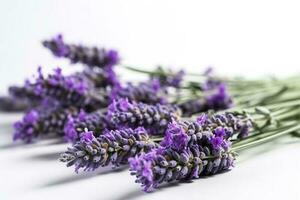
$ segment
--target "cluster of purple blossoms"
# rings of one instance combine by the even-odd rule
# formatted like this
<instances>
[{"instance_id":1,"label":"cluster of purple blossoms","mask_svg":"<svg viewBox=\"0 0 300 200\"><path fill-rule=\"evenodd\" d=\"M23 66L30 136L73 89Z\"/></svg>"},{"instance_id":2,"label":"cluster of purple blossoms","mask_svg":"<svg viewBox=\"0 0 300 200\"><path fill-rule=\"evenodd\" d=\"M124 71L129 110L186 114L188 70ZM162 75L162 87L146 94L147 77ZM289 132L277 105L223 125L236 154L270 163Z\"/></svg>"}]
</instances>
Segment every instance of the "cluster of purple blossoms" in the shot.
<instances>
[{"instance_id":1,"label":"cluster of purple blossoms","mask_svg":"<svg viewBox=\"0 0 300 200\"><path fill-rule=\"evenodd\" d=\"M77 172L81 167L85 171L94 170L99 167L103 166L112 165L115 167L128 163L128 158L132 157L142 152L147 152L154 148L157 145L151 141L147 132L144 128L140 127L134 129L126 128L128 129L123 129L108 131L98 137L94 137L93 132L87 132L82 135L81 140L74 145L70 148L64 153L60 157L60 161L67 163L67 166L71 166L75 165L75 171Z\"/></svg>"},{"instance_id":2,"label":"cluster of purple blossoms","mask_svg":"<svg viewBox=\"0 0 300 200\"><path fill-rule=\"evenodd\" d=\"M99 111L95 111L91 113L87 113L82 110L81 110L78 116L74 117L70 116L67 122L64 127L65 137L66 140L73 143L77 142L80 138L81 134L88 131L92 131L96 137L100 135L106 129L112 129L115 127L113 123L111 121L107 119L106 113L100 110Z\"/></svg>"},{"instance_id":3,"label":"cluster of purple blossoms","mask_svg":"<svg viewBox=\"0 0 300 200\"><path fill-rule=\"evenodd\" d=\"M43 45L51 51L55 56L60 57L68 58L72 63L81 63L91 67L97 67L101 68L110 67L117 65L120 59L118 54L117 51L113 50L100 49L96 47L88 47L80 45L68 44L66 44L63 40L63 39L62 35L58 35L51 40L49 40L43 41Z\"/></svg>"},{"instance_id":4,"label":"cluster of purple blossoms","mask_svg":"<svg viewBox=\"0 0 300 200\"><path fill-rule=\"evenodd\" d=\"M113 67L118 64L120 59L117 51L64 43L61 34L50 40L44 41L43 45L51 51L55 56L69 59L73 63L80 63L86 65L82 71L64 77L60 68L55 69L53 74L46 76L42 74L41 68L38 69L38 75L33 82L27 81L24 87L10 87L11 97L15 100L24 100L31 103L26 107L30 109L21 120L15 124L14 140L21 140L28 143L41 136L55 134L72 143L71 147L60 156L60 161L66 163L68 167L74 166L77 173L81 169L88 171L110 165L116 167L129 163L131 172L137 177L136 182L141 183L145 190L158 187L161 183L196 178L202 175L210 175L232 168L236 156L231 150L231 139L242 138L247 136L252 126L252 121L246 114L236 113L231 113L208 115L203 114L195 121L183 121L180 116L190 116L196 113L212 110L218 111L228 108L232 105L232 100L224 83L210 76L210 71L206 75L207 81L203 84L192 82L186 87L181 87L185 73L182 69L175 73L170 70L166 71L160 67L154 71L149 73L149 80L135 84L129 83L122 85ZM182 88L189 89L195 94L199 91L204 94L203 98L195 99L176 105L176 97L179 97ZM173 96L168 92L177 92Z\"/></svg>"},{"instance_id":5,"label":"cluster of purple blossoms","mask_svg":"<svg viewBox=\"0 0 300 200\"><path fill-rule=\"evenodd\" d=\"M211 175L228 169L233 166L234 157L234 153L230 151L231 144L230 140L234 137L242 137L247 136L253 121L244 115L235 115L232 113L226 113L221 115L208 116L204 114L199 117L196 121L174 121L170 123L160 147L149 152L129 159L132 175L136 175L138 184L140 182L146 191L159 185L164 182L193 179L203 175Z\"/></svg>"},{"instance_id":6,"label":"cluster of purple blossoms","mask_svg":"<svg viewBox=\"0 0 300 200\"><path fill-rule=\"evenodd\" d=\"M58 135L63 135L63 128L65 123L69 116L76 116L78 113L78 109L74 107L64 108L59 107L59 108L50 109L46 109L43 107L38 107L31 110L26 113L22 120L19 121L14 124L14 128L15 130L13 138L15 140L21 140L26 143L30 143L35 139L40 136L51 135L51 134Z\"/></svg>"},{"instance_id":7,"label":"cluster of purple blossoms","mask_svg":"<svg viewBox=\"0 0 300 200\"><path fill-rule=\"evenodd\" d=\"M131 103L126 99L121 99L112 103L109 107L109 117L111 118L112 122L120 126L129 127L136 128L134 127L143 126L148 130L150 134L154 135L163 134L165 131L169 122L173 120L177 120L181 115L180 109L174 105L164 105L158 104L154 105L150 105L142 103Z\"/></svg>"},{"instance_id":8,"label":"cluster of purple blossoms","mask_svg":"<svg viewBox=\"0 0 300 200\"><path fill-rule=\"evenodd\" d=\"M103 69L97 68L88 68L83 70L83 72L79 73L78 72L78 76L82 76L86 78L92 82L95 88L105 88L108 86L114 87L120 85L120 82L117 76L117 75L113 69L114 68L107 68Z\"/></svg>"},{"instance_id":9,"label":"cluster of purple blossoms","mask_svg":"<svg viewBox=\"0 0 300 200\"><path fill-rule=\"evenodd\" d=\"M227 151L217 155L212 154L209 148L198 145L191 145L180 152L170 148L157 148L148 153L143 154L129 159L131 175L136 175L136 182L141 184L145 192L157 187L162 183L167 182L187 180L198 178L204 175L212 175L229 169L234 165L235 155L233 152Z\"/></svg>"},{"instance_id":10,"label":"cluster of purple blossoms","mask_svg":"<svg viewBox=\"0 0 300 200\"><path fill-rule=\"evenodd\" d=\"M113 88L110 94L111 102L116 99L125 98L126 98L131 101L140 102L148 104L155 104L159 103L161 104L165 104L169 101L167 99L165 90L161 87L160 83L156 79L145 82L141 82L136 85L135 85L131 83L127 83L127 85L123 86L120 85Z\"/></svg>"},{"instance_id":11,"label":"cluster of purple blossoms","mask_svg":"<svg viewBox=\"0 0 300 200\"><path fill-rule=\"evenodd\" d=\"M205 96L200 98L196 99L189 100L180 104L179 105L185 117L186 116L190 116L197 113L204 112L211 110L217 111L227 109L233 106L233 101L230 95L229 95L225 85L221 82L214 90L205 92Z\"/></svg>"},{"instance_id":12,"label":"cluster of purple blossoms","mask_svg":"<svg viewBox=\"0 0 300 200\"><path fill-rule=\"evenodd\" d=\"M31 87L29 87L29 81L26 81L24 86L23 87L13 86L9 87L8 90L10 98L15 99L13 100L17 101L19 100L27 103L29 108L31 108L39 105L42 99L43 98L35 93L33 88Z\"/></svg>"},{"instance_id":13,"label":"cluster of purple blossoms","mask_svg":"<svg viewBox=\"0 0 300 200\"><path fill-rule=\"evenodd\" d=\"M33 91L35 95L44 98L48 97L55 100L60 102L64 106L69 106L84 107L82 108L89 107L102 107L107 105L107 96L99 95L94 94L92 90L93 90L94 86L91 81L82 77L83 76L73 75L67 76L63 76L60 68L55 69L54 74L49 74L46 78L42 73L40 67L38 70L38 76L33 83L27 82L25 87L29 89L27 90Z\"/></svg>"}]
</instances>

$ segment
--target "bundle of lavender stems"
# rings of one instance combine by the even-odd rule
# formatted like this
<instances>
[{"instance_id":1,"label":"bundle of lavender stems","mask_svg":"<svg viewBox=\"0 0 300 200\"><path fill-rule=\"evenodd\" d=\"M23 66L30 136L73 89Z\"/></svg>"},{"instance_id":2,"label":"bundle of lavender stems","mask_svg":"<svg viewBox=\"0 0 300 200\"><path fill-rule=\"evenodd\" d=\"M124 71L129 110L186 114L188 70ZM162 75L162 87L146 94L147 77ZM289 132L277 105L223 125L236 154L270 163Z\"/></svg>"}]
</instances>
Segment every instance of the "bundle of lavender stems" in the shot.
<instances>
[{"instance_id":1,"label":"bundle of lavender stems","mask_svg":"<svg viewBox=\"0 0 300 200\"><path fill-rule=\"evenodd\" d=\"M65 43L62 36L58 35L49 40L42 41L42 45L58 58L69 59L72 64L78 63L82 65L82 70L72 74L64 75L62 68L55 68L52 73L45 75L41 66L32 80L28 78L22 86L9 86L9 96L0 98L0 110L5 111L25 111L23 118L14 124L13 140L26 144L55 137L71 144L60 156L59 160L76 171L90 171L107 166L117 167L122 166L129 166L130 174L136 177L136 183L140 184L144 191L151 191L163 184L176 181L185 181L228 171L234 167L238 152L272 140L284 135L298 134L299 129L300 109L299 76L282 79L273 78L252 79L218 76L210 69L194 74L183 70L174 71L162 67L158 67L151 71L122 64L118 51ZM117 73L120 68L127 69L127 73L146 78L139 82L124 82Z\"/></svg>"}]
</instances>

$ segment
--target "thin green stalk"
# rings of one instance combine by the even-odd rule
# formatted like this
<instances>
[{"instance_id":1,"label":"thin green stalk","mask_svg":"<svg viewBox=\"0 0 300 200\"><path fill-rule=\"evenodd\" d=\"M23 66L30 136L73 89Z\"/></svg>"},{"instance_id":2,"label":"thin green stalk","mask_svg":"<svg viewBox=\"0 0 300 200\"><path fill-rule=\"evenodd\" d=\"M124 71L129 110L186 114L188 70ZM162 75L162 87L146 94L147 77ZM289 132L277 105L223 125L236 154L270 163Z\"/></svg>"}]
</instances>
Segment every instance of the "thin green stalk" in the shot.
<instances>
[{"instance_id":1,"label":"thin green stalk","mask_svg":"<svg viewBox=\"0 0 300 200\"><path fill-rule=\"evenodd\" d=\"M249 142L245 144L239 145L238 144L234 145L233 144L232 150L234 151L238 151L249 148L253 146L265 143L277 138L284 135L291 133L295 131L299 131L300 129L300 124L299 124L292 127L282 131L277 132L271 135L266 136L260 139Z\"/></svg>"}]
</instances>

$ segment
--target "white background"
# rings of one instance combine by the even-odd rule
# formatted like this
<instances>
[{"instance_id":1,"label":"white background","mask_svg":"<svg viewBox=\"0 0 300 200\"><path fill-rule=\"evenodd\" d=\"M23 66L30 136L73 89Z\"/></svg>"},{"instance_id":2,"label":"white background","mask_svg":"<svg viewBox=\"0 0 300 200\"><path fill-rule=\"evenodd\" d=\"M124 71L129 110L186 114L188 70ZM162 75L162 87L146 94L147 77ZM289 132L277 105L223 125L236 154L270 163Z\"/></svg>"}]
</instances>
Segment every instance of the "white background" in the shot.
<instances>
[{"instance_id":1,"label":"white background","mask_svg":"<svg viewBox=\"0 0 300 200\"><path fill-rule=\"evenodd\" d=\"M300 4L296 1L183 1L167 0L73 1L32 1L0 0L0 91L3 95L10 84L22 83L24 79L34 73L38 65L42 65L48 70L59 65L67 71L78 69L69 67L69 61L56 59L41 47L40 41L62 32L66 41L119 49L124 64L151 68L158 64L176 68L185 67L188 71L201 72L206 66L214 66L219 74L232 75L242 75L254 77L273 74L280 76L300 73ZM299 156L300 144L298 140L279 142L264 146L254 151L242 152L235 170L211 178L199 179L190 184L186 183L177 186L165 187L151 194L144 194L126 170L113 172L109 168L92 173L77 175L56 160L59 153L66 148L67 144L56 144L56 141L44 141L37 144L26 146L11 144L11 124L22 115L0 114L0 199L97 199L101 200L110 199L190 199L300 199L300 160ZM125 73L125 79L130 77Z\"/></svg>"}]
</instances>

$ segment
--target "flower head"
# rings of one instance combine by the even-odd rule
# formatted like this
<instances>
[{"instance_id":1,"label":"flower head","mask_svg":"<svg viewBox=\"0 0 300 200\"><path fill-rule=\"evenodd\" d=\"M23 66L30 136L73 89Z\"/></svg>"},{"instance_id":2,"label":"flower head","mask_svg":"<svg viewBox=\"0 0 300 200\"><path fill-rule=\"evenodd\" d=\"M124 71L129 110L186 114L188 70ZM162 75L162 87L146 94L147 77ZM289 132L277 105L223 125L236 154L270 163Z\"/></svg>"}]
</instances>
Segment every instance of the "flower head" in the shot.
<instances>
[{"instance_id":1,"label":"flower head","mask_svg":"<svg viewBox=\"0 0 300 200\"><path fill-rule=\"evenodd\" d=\"M43 44L46 48L48 48L52 51L55 56L59 57L63 57L68 55L69 53L69 47L66 45L65 44L63 40L63 36L60 34L56 36L51 40L49 41L44 41Z\"/></svg>"},{"instance_id":2,"label":"flower head","mask_svg":"<svg viewBox=\"0 0 300 200\"><path fill-rule=\"evenodd\" d=\"M128 163L128 158L135 156L142 152L146 152L154 148L155 144L151 141L148 134L145 129L141 128L133 129L121 129L117 130L105 131L103 134L96 138L92 132L87 132L82 135L80 141L75 144L64 153L61 155L60 160L63 162L67 162L67 166L75 165L75 170L78 171L81 167L85 170L94 170L99 167L104 166L111 164L115 166L123 165Z\"/></svg>"},{"instance_id":3,"label":"flower head","mask_svg":"<svg viewBox=\"0 0 300 200\"><path fill-rule=\"evenodd\" d=\"M210 90L204 91L204 97L199 98L195 99L189 100L178 105L182 110L185 116L190 116L197 113L203 112L207 112L208 110L212 110L217 111L226 109L232 107L233 103L231 96L228 94L226 86L222 83L215 87L215 85L213 90Z\"/></svg>"},{"instance_id":4,"label":"flower head","mask_svg":"<svg viewBox=\"0 0 300 200\"><path fill-rule=\"evenodd\" d=\"M77 109L72 107L68 108L49 108L39 107L29 111L24 115L23 119L15 123L14 126L15 131L13 137L14 140L23 140L26 144L31 142L38 137L51 134L62 135L63 127L69 115L77 115L78 111Z\"/></svg>"},{"instance_id":5,"label":"flower head","mask_svg":"<svg viewBox=\"0 0 300 200\"><path fill-rule=\"evenodd\" d=\"M72 63L82 63L90 67L109 68L115 65L119 62L120 59L118 54L117 51L113 50L108 50L101 48L93 47L89 47L80 45L68 44L64 42L62 37L63 36L59 35L50 40L43 41L43 43L44 47L48 48L55 56L60 57L68 58Z\"/></svg>"},{"instance_id":6,"label":"flower head","mask_svg":"<svg viewBox=\"0 0 300 200\"><path fill-rule=\"evenodd\" d=\"M199 178L199 176L216 174L223 171L231 168L235 159L235 155L229 151L225 151L220 154L215 154L210 151L208 147L197 145L189 145L184 151L180 151L170 148L157 148L145 154L141 154L129 159L131 175L136 175L136 182L141 184L144 190L147 191L157 187L164 182L172 182L182 180L187 180Z\"/></svg>"},{"instance_id":7,"label":"flower head","mask_svg":"<svg viewBox=\"0 0 300 200\"><path fill-rule=\"evenodd\" d=\"M87 113L82 110L81 111L78 116L69 116L68 120L64 127L65 139L66 140L73 143L77 142L80 138L83 133L87 131L93 131L94 136L99 136L106 129L110 129L114 128L114 126L107 118L105 113L101 111L96 111L91 113Z\"/></svg>"},{"instance_id":8,"label":"flower head","mask_svg":"<svg viewBox=\"0 0 300 200\"><path fill-rule=\"evenodd\" d=\"M135 85L131 83L128 83L128 84L124 86L118 85L119 86L113 88L110 95L111 103L114 99L125 98L132 102L134 101L136 102L140 102L150 104L156 104L158 103L165 104L169 101L166 98L166 94L165 92L155 80L147 82L140 82L139 84Z\"/></svg>"},{"instance_id":9,"label":"flower head","mask_svg":"<svg viewBox=\"0 0 300 200\"><path fill-rule=\"evenodd\" d=\"M76 74L68 76L63 75L60 68L56 68L53 73L47 76L43 76L39 67L39 74L37 78L31 83L26 84L27 90L34 91L35 95L39 96L43 98L49 98L54 100L59 101L62 106L74 106L84 108L88 108L101 107L107 105L107 99L103 98L99 98L97 95L92 92L94 88L93 82L86 78L82 76Z\"/></svg>"},{"instance_id":10,"label":"flower head","mask_svg":"<svg viewBox=\"0 0 300 200\"><path fill-rule=\"evenodd\" d=\"M170 105L163 105L159 104L155 105L149 105L141 103L128 103L128 101L121 100L117 103L115 102L109 107L111 111L109 114L112 122L120 126L136 128L136 127L141 126L145 127L151 134L160 134L164 133L168 125L168 123L172 121L172 119L178 119L181 115L180 111L176 106ZM119 108L115 105L124 105Z\"/></svg>"}]
</instances>

